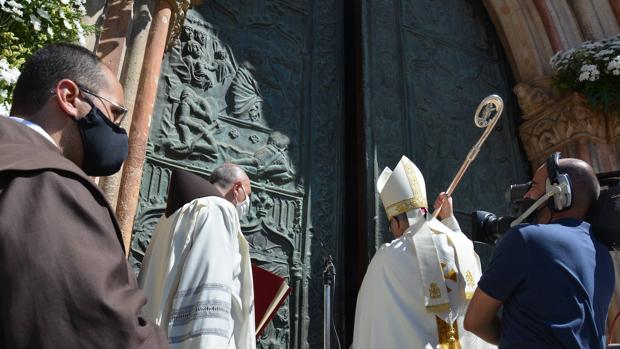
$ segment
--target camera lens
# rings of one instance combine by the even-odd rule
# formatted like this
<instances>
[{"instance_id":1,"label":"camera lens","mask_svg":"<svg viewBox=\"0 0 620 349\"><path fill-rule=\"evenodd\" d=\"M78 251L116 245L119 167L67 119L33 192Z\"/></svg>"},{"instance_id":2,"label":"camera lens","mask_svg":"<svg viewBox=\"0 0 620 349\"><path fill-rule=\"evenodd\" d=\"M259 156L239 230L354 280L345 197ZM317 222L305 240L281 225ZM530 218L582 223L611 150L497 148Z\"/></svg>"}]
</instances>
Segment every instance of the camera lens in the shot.
<instances>
[{"instance_id":1,"label":"camera lens","mask_svg":"<svg viewBox=\"0 0 620 349\"><path fill-rule=\"evenodd\" d=\"M494 214L484 211L476 211L472 213L472 240L485 243L494 244L500 239L506 231L510 229L510 224L514 219L514 217L498 217Z\"/></svg>"}]
</instances>

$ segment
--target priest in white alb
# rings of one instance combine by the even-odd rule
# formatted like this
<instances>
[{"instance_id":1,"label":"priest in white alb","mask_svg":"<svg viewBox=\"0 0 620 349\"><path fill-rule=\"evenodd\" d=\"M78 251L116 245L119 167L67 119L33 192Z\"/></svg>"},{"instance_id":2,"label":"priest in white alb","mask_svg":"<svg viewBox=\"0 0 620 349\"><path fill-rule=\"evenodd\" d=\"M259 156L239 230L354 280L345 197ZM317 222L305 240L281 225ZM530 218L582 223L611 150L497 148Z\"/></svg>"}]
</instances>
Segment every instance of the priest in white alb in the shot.
<instances>
[{"instance_id":1,"label":"priest in white alb","mask_svg":"<svg viewBox=\"0 0 620 349\"><path fill-rule=\"evenodd\" d=\"M147 250L139 277L139 283L146 293L148 301L144 308L144 315L166 330L171 348L255 349L255 323L253 285L248 243L241 232L239 219L248 213L251 193L250 181L244 171L236 165L224 164L215 169L208 182L188 172L175 171L170 182L176 182L178 186L170 188L166 215L159 221Z\"/></svg>"},{"instance_id":2,"label":"priest in white alb","mask_svg":"<svg viewBox=\"0 0 620 349\"><path fill-rule=\"evenodd\" d=\"M439 216L442 222L432 218L428 211L424 178L418 168L404 155L393 171L386 167L377 181L377 188L386 211L390 229L395 238L392 242L385 244L377 251L368 268L358 295L354 327L353 349L400 349L404 348L427 349L464 349L495 348L463 329L463 318L481 273L479 260L473 248L473 244L462 232L452 213L452 200L442 193L437 199L435 206L443 203Z\"/></svg>"}]
</instances>

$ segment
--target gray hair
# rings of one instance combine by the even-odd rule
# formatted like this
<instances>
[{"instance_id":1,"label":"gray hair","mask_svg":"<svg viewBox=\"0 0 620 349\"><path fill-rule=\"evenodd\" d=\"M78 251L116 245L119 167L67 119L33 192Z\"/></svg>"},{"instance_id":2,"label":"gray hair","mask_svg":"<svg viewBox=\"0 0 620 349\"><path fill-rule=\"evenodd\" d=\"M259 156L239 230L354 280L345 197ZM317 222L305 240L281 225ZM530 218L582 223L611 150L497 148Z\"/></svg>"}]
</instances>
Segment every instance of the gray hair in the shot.
<instances>
[{"instance_id":1,"label":"gray hair","mask_svg":"<svg viewBox=\"0 0 620 349\"><path fill-rule=\"evenodd\" d=\"M210 183L214 184L223 189L228 189L235 183L239 181L243 181L248 178L245 172L237 165L230 163L225 163L215 168L213 172L208 179Z\"/></svg>"}]
</instances>

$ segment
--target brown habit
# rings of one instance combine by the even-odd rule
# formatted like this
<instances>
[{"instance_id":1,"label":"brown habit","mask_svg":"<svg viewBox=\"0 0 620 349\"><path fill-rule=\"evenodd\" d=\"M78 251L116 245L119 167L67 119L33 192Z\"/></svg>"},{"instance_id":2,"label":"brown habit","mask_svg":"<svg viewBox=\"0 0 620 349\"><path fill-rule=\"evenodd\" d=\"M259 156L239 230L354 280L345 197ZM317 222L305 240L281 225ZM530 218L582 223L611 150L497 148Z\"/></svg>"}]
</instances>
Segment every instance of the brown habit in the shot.
<instances>
[{"instance_id":1,"label":"brown habit","mask_svg":"<svg viewBox=\"0 0 620 349\"><path fill-rule=\"evenodd\" d=\"M0 327L0 348L154 348L167 347L167 341L161 329L141 317L140 313L146 299L125 259L120 231L113 213L103 194L80 169L62 155L54 145L33 130L12 120L0 116Z\"/></svg>"}]
</instances>

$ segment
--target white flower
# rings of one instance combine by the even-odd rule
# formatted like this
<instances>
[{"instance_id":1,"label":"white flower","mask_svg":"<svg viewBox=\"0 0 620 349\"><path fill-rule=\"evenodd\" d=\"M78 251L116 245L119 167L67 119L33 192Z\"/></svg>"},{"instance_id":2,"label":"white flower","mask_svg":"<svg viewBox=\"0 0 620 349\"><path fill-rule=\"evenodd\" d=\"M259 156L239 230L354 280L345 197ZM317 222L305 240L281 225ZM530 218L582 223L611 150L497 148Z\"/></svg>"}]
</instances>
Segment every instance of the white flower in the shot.
<instances>
[{"instance_id":1,"label":"white flower","mask_svg":"<svg viewBox=\"0 0 620 349\"><path fill-rule=\"evenodd\" d=\"M54 32L52 28L53 27L49 27L48 25L47 29L47 33L52 37L54 36Z\"/></svg>"},{"instance_id":2,"label":"white flower","mask_svg":"<svg viewBox=\"0 0 620 349\"><path fill-rule=\"evenodd\" d=\"M30 14L30 22L33 26L33 27L36 31L40 31L41 29L41 22L39 19L39 18L32 14Z\"/></svg>"},{"instance_id":3,"label":"white flower","mask_svg":"<svg viewBox=\"0 0 620 349\"><path fill-rule=\"evenodd\" d=\"M19 17L23 16L23 10L22 12L23 6L13 0L12 0L9 1L0 3L1 7L0 8L4 11L10 14L11 14L12 18L15 20L21 21ZM4 5L9 5L8 7Z\"/></svg>"},{"instance_id":4,"label":"white flower","mask_svg":"<svg viewBox=\"0 0 620 349\"><path fill-rule=\"evenodd\" d=\"M60 18L66 19L64 11L61 9L60 8L59 13Z\"/></svg>"},{"instance_id":5,"label":"white flower","mask_svg":"<svg viewBox=\"0 0 620 349\"><path fill-rule=\"evenodd\" d=\"M23 7L22 5L18 3L13 0L11 0L5 3L8 5L9 5L15 9L23 9Z\"/></svg>"},{"instance_id":6,"label":"white flower","mask_svg":"<svg viewBox=\"0 0 620 349\"><path fill-rule=\"evenodd\" d=\"M10 114L10 105L6 104L8 103L2 102L4 103L0 103L0 115L3 116L9 116Z\"/></svg>"},{"instance_id":7,"label":"white flower","mask_svg":"<svg viewBox=\"0 0 620 349\"><path fill-rule=\"evenodd\" d=\"M38 15L43 18L49 21L51 21L51 18L48 12L45 10L41 8L38 8L37 11Z\"/></svg>"},{"instance_id":8,"label":"white flower","mask_svg":"<svg viewBox=\"0 0 620 349\"><path fill-rule=\"evenodd\" d=\"M598 52L593 56L598 57L600 57L598 58L605 56L605 55L609 55L614 53L614 50L609 49L605 49Z\"/></svg>"},{"instance_id":9,"label":"white flower","mask_svg":"<svg viewBox=\"0 0 620 349\"><path fill-rule=\"evenodd\" d=\"M5 99L8 97L8 91L4 89L0 89L0 99L4 100Z\"/></svg>"},{"instance_id":10,"label":"white flower","mask_svg":"<svg viewBox=\"0 0 620 349\"><path fill-rule=\"evenodd\" d=\"M72 27L71 23L67 20L65 20L67 19L63 20L63 23L66 28L70 30L72 29Z\"/></svg>"},{"instance_id":11,"label":"white flower","mask_svg":"<svg viewBox=\"0 0 620 349\"><path fill-rule=\"evenodd\" d=\"M69 0L60 0L61 3L65 5L68 5L69 4Z\"/></svg>"},{"instance_id":12,"label":"white flower","mask_svg":"<svg viewBox=\"0 0 620 349\"><path fill-rule=\"evenodd\" d=\"M7 62L4 58L0 60L0 79L5 81L8 85L14 84L17 80L21 72L17 69L9 66L8 62Z\"/></svg>"},{"instance_id":13,"label":"white flower","mask_svg":"<svg viewBox=\"0 0 620 349\"><path fill-rule=\"evenodd\" d=\"M606 69L614 75L620 75L620 55L618 55L609 62L606 68Z\"/></svg>"},{"instance_id":14,"label":"white flower","mask_svg":"<svg viewBox=\"0 0 620 349\"><path fill-rule=\"evenodd\" d=\"M8 61L4 58L0 58L0 70L5 70L10 68Z\"/></svg>"},{"instance_id":15,"label":"white flower","mask_svg":"<svg viewBox=\"0 0 620 349\"><path fill-rule=\"evenodd\" d=\"M78 42L81 46L85 46L86 44L86 39L82 27L78 25L77 28L78 29L77 32ZM78 22L79 24L79 21Z\"/></svg>"},{"instance_id":16,"label":"white flower","mask_svg":"<svg viewBox=\"0 0 620 349\"><path fill-rule=\"evenodd\" d=\"M597 66L595 65L589 64L585 64L581 67L580 72L580 74L578 78L578 81L582 82L583 81L595 81L599 78L600 74L600 73Z\"/></svg>"}]
</instances>

